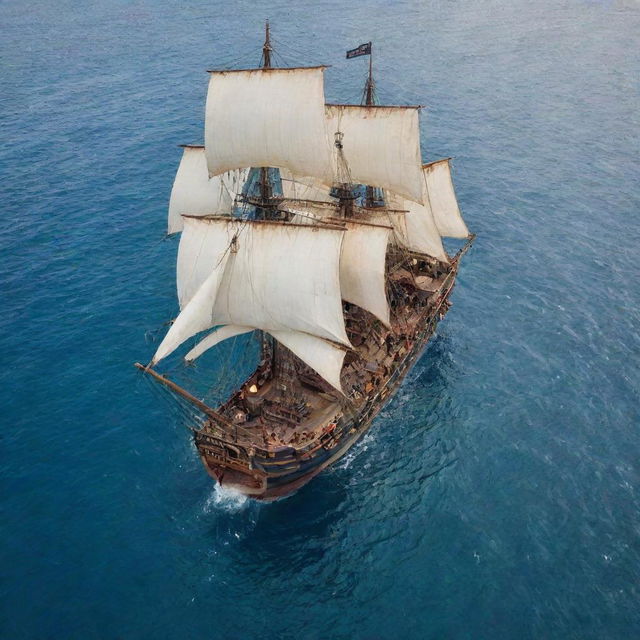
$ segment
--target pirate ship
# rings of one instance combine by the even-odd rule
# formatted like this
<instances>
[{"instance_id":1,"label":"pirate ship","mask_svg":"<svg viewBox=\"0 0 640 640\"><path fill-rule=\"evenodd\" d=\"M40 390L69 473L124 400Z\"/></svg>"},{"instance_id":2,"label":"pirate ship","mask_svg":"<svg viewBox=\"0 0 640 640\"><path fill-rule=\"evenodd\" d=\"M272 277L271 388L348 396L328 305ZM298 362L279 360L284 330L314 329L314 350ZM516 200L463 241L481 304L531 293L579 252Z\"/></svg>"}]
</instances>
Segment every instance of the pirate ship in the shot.
<instances>
[{"instance_id":1,"label":"pirate ship","mask_svg":"<svg viewBox=\"0 0 640 640\"><path fill-rule=\"evenodd\" d=\"M452 186L449 158L422 165L420 151L418 106L377 105L369 42L347 53L347 58L369 55L369 69L361 104L325 104L323 78L326 67L274 67L268 22L259 68L211 71L206 105L204 146L185 146L172 191L169 208L169 233L181 233L177 261L177 287L180 310L148 365L135 364L194 410L192 428L197 451L208 473L222 485L262 501L291 494L344 454L367 430L415 362L446 312L461 258L473 241L461 216ZM157 364L188 340L193 345L183 358L190 364L225 340L250 332L260 343L259 358L251 375L215 407L156 370ZM464 245L451 258L443 248L442 237L464 238Z\"/></svg>"}]
</instances>

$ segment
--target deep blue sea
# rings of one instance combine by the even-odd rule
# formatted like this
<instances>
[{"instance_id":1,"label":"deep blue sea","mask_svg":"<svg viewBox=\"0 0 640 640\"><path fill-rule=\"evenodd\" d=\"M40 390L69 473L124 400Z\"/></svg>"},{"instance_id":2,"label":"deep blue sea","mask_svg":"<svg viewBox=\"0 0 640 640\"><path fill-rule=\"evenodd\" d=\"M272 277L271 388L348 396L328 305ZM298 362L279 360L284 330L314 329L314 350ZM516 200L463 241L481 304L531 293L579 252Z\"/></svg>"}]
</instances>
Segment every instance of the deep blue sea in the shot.
<instances>
[{"instance_id":1,"label":"deep blue sea","mask_svg":"<svg viewBox=\"0 0 640 640\"><path fill-rule=\"evenodd\" d=\"M0 6L0 284L1 546L0 637L10 639L329 639L640 638L640 2L636 0L483 0L239 1L3 0ZM292 65L328 63L326 93L330 101L359 100L367 59L345 60L344 51L372 39L379 98L384 102L425 104L422 132L425 160L453 156L458 197L468 225L479 237L462 267L451 310L419 363L363 441L344 460L289 499L264 506L219 492L203 470L185 427L131 363L149 360L154 348L149 339L177 310L174 282L176 241L164 239L167 201L183 143L202 143L207 67L257 65L266 17L271 19L277 62Z\"/></svg>"}]
</instances>

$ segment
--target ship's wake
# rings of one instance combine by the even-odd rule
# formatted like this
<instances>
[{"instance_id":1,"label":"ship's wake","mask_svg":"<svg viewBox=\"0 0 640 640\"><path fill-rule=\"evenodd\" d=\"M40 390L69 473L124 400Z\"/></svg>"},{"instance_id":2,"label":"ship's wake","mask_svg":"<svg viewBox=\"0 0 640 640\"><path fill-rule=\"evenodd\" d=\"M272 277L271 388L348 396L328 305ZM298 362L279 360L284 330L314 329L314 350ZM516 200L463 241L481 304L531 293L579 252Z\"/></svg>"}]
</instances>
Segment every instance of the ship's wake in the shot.
<instances>
[{"instance_id":1,"label":"ship's wake","mask_svg":"<svg viewBox=\"0 0 640 640\"><path fill-rule=\"evenodd\" d=\"M237 512L246 508L250 502L247 496L235 490L223 487L218 484L216 484L211 494L207 497L203 506L203 512L208 514L216 511Z\"/></svg>"}]
</instances>

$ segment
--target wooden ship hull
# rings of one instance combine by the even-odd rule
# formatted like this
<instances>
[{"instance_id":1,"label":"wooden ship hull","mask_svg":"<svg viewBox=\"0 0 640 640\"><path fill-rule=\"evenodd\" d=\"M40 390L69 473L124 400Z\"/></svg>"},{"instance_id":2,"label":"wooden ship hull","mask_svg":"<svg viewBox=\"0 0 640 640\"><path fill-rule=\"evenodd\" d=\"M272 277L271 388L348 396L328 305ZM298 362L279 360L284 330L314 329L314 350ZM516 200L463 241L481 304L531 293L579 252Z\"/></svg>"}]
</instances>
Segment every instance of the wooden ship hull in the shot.
<instances>
[{"instance_id":1,"label":"wooden ship hull","mask_svg":"<svg viewBox=\"0 0 640 640\"><path fill-rule=\"evenodd\" d=\"M295 415L282 412L282 396L271 408L277 407L276 414L264 406L270 393L277 384L277 379L267 380L273 372L259 368L230 400L218 410L218 415L208 417L201 428L194 430L195 445L207 472L223 487L262 501L270 501L290 495L338 460L368 431L377 415L390 400L427 345L438 324L450 307L449 298L454 286L460 259L472 245L473 235L447 266L448 270L416 306L410 284L396 298L397 302L390 329L375 368L368 362L363 366L363 357L354 363L367 391L357 402L347 402L330 393L309 370L298 382L309 390L308 398L322 396L326 401L309 417L298 422ZM251 413L251 404L260 405L259 414L250 426L226 420L221 416L233 416L234 412ZM345 388L351 383L348 364L342 374ZM371 346L370 341L356 348L357 352L366 352ZM360 326L375 327L376 323L365 317ZM357 327L353 327L349 337L355 338ZM385 370L385 361L391 365Z\"/></svg>"}]
</instances>

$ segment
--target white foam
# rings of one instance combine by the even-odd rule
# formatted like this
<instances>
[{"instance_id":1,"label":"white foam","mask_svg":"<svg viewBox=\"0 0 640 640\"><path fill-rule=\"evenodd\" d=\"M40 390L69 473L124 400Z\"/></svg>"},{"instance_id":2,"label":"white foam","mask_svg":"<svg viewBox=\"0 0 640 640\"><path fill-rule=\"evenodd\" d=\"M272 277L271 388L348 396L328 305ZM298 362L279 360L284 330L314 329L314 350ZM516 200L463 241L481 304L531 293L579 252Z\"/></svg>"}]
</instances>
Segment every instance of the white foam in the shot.
<instances>
[{"instance_id":1,"label":"white foam","mask_svg":"<svg viewBox=\"0 0 640 640\"><path fill-rule=\"evenodd\" d=\"M335 464L333 468L338 469L348 469L356 458L361 454L367 451L369 443L374 442L374 435L368 431L356 444L354 444L351 448L344 456L344 457Z\"/></svg>"},{"instance_id":2,"label":"white foam","mask_svg":"<svg viewBox=\"0 0 640 640\"><path fill-rule=\"evenodd\" d=\"M206 499L203 510L206 514L216 510L221 510L231 512L236 512L242 510L247 506L248 502L247 496L235 490L226 488L216 484L211 494Z\"/></svg>"}]
</instances>

